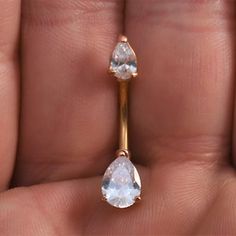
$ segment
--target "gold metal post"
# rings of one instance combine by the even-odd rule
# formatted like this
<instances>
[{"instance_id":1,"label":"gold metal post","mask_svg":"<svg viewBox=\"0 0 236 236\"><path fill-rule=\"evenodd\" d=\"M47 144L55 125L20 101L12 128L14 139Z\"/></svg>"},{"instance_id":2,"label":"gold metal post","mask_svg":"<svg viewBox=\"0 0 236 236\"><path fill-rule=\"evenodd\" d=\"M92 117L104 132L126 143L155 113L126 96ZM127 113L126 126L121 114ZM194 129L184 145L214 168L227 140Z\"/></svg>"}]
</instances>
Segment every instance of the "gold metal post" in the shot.
<instances>
[{"instance_id":1,"label":"gold metal post","mask_svg":"<svg viewBox=\"0 0 236 236\"><path fill-rule=\"evenodd\" d=\"M126 81L123 81L119 82L119 108L120 126L119 149L122 150L128 150L128 83L130 83Z\"/></svg>"}]
</instances>

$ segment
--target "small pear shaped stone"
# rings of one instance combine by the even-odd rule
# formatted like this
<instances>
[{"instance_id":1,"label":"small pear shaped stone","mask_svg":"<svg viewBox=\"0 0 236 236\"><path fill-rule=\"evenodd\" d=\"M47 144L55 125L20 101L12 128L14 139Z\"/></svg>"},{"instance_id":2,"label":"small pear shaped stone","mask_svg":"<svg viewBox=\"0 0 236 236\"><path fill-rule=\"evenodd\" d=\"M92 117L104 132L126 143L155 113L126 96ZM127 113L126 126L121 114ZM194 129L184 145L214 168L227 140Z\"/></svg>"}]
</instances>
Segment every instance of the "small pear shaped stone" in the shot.
<instances>
[{"instance_id":1,"label":"small pear shaped stone","mask_svg":"<svg viewBox=\"0 0 236 236\"><path fill-rule=\"evenodd\" d=\"M112 54L112 56L110 66L110 71L113 72L115 77L121 80L127 80L137 74L137 59L135 54L128 42L119 42L116 46Z\"/></svg>"},{"instance_id":2,"label":"small pear shaped stone","mask_svg":"<svg viewBox=\"0 0 236 236\"><path fill-rule=\"evenodd\" d=\"M139 175L135 167L129 159L122 156L115 159L109 166L105 172L102 183L102 193L107 202L111 205L118 208L125 208L130 206L134 204L136 199L140 196L141 192L141 183Z\"/></svg>"}]
</instances>

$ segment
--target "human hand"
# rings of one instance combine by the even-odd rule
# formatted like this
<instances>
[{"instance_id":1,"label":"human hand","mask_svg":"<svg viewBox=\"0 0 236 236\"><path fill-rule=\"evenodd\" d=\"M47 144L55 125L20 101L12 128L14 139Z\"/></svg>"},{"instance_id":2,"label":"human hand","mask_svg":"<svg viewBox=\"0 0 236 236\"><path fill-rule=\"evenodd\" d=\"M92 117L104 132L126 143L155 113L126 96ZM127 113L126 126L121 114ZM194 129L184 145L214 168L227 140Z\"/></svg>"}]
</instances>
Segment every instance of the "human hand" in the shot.
<instances>
[{"instance_id":1,"label":"human hand","mask_svg":"<svg viewBox=\"0 0 236 236\"><path fill-rule=\"evenodd\" d=\"M0 235L6 236L45 235L53 236L96 235L236 235L235 217L236 207L236 179L233 165L235 153L233 125L234 99L234 85L235 1L216 1L126 0L126 11L122 0L21 0L0 0L0 58L1 62L0 75L1 80L0 91L0 126L1 132L0 161L1 171L0 188ZM114 158L114 154L117 147L117 82L107 74L110 55L116 43L117 37L124 29L137 55L139 66L139 77L131 83L130 124L130 137L132 160L138 168L142 181L142 201L127 209L116 209L101 201L100 185L104 171ZM21 18L21 40L18 39ZM15 188L8 190L10 181Z\"/></svg>"}]
</instances>

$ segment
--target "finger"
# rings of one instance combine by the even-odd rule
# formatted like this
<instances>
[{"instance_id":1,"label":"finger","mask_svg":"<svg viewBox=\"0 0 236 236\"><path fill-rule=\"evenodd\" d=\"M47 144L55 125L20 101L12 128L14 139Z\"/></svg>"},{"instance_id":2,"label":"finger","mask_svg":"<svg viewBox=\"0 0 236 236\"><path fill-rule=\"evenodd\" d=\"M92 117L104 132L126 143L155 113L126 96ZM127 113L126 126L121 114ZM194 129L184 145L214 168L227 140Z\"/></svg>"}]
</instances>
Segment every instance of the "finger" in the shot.
<instances>
[{"instance_id":1,"label":"finger","mask_svg":"<svg viewBox=\"0 0 236 236\"><path fill-rule=\"evenodd\" d=\"M213 201L211 206L202 218L199 225L195 227L196 235L234 235L236 232L236 227L234 219L235 219L235 214L236 204L234 200L236 196L236 186L235 177L233 173L232 178L225 182L221 188L218 194Z\"/></svg>"},{"instance_id":2,"label":"finger","mask_svg":"<svg viewBox=\"0 0 236 236\"><path fill-rule=\"evenodd\" d=\"M149 172L147 168L139 169L143 180L144 191L142 200L130 208L126 209L117 209L108 205L106 202L102 202L99 186L101 181L100 177L86 178L83 179L43 184L25 188L15 188L0 195L0 220L1 234L5 236L20 235L139 235L235 235L235 225L234 227L236 205L235 201L236 191L234 179L225 173L220 176L208 172L199 166L192 170L188 169L187 174L182 172L180 168L176 171L170 172L170 175L165 175L166 168L162 168L158 174L160 178L156 181L154 176L149 176ZM169 164L167 168L173 168ZM14 221L14 225L9 223ZM160 179L165 181L159 182ZM178 182L182 183L180 186Z\"/></svg>"},{"instance_id":3,"label":"finger","mask_svg":"<svg viewBox=\"0 0 236 236\"><path fill-rule=\"evenodd\" d=\"M17 139L18 119L18 87L19 83L18 60L18 46L20 14L20 0L14 0L8 1L0 0L0 131L1 129L0 138L0 167L1 165L0 191L7 188L9 180L11 176L15 158L16 146Z\"/></svg>"},{"instance_id":4,"label":"finger","mask_svg":"<svg viewBox=\"0 0 236 236\"><path fill-rule=\"evenodd\" d=\"M134 157L138 157L140 162L148 163L174 161L190 161L207 163L211 164L226 160L230 150L234 82L233 77L233 45L235 40L233 36L234 6L234 1L151 1L147 3L141 0L129 0L127 4L126 19L126 28L129 38L137 52L139 60L139 78L133 84L131 109L132 127L132 144Z\"/></svg>"},{"instance_id":5,"label":"finger","mask_svg":"<svg viewBox=\"0 0 236 236\"><path fill-rule=\"evenodd\" d=\"M113 136L116 128L116 102L115 89L116 83L107 75L108 59L122 25L122 0L102 0L98 1L86 0L72 1L62 0L58 1L34 0L24 0L23 5L22 39L23 53L23 90L21 128L19 154L15 178L18 184L31 184L40 182L88 176L102 172L108 161L112 156L116 140Z\"/></svg>"},{"instance_id":6,"label":"finger","mask_svg":"<svg viewBox=\"0 0 236 236\"><path fill-rule=\"evenodd\" d=\"M126 210L117 209L102 201L100 189L100 177L91 177L82 179L43 184L27 187L15 188L0 195L0 222L1 232L3 236L14 235L93 235L95 230L97 235L124 235L122 234L132 235L136 230L137 223L143 220L141 216L149 216L145 212L150 203L147 201L140 205L133 206L132 209ZM117 225L123 225L119 230ZM13 226L8 223L14 221ZM108 221L109 227L104 223ZM144 169L144 175L147 175ZM143 169L139 171L143 173Z\"/></svg>"},{"instance_id":7,"label":"finger","mask_svg":"<svg viewBox=\"0 0 236 236\"><path fill-rule=\"evenodd\" d=\"M83 224L85 226L85 220L90 216L86 212L96 208L97 203L99 200L99 191L94 190L99 178L89 178L91 179L72 181L66 181L58 183L43 184L25 188L15 188L0 195L0 220L1 234L5 236L18 235L33 235L37 236L42 235L82 235ZM10 224L8 224L14 220L14 224L10 225Z\"/></svg>"}]
</instances>

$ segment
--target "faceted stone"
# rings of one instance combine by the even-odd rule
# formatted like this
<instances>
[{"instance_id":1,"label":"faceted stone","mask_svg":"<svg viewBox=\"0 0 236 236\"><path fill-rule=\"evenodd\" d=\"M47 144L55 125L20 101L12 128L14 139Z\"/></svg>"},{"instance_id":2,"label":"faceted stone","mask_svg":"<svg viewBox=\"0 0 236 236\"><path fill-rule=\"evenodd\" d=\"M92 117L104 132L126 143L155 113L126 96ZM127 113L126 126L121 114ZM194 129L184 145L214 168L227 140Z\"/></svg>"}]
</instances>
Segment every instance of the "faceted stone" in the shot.
<instances>
[{"instance_id":1,"label":"faceted stone","mask_svg":"<svg viewBox=\"0 0 236 236\"><path fill-rule=\"evenodd\" d=\"M112 54L112 56L110 66L110 71L114 73L114 76L121 80L127 80L129 79L137 73L137 59L135 54L128 42L119 42L116 46Z\"/></svg>"},{"instance_id":2,"label":"faceted stone","mask_svg":"<svg viewBox=\"0 0 236 236\"><path fill-rule=\"evenodd\" d=\"M109 166L105 172L102 183L102 193L107 202L111 205L118 208L125 208L130 206L134 204L136 199L140 196L141 192L141 183L139 175L136 168L128 158L122 156L115 159Z\"/></svg>"}]
</instances>

